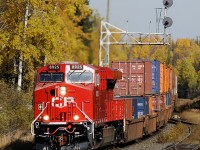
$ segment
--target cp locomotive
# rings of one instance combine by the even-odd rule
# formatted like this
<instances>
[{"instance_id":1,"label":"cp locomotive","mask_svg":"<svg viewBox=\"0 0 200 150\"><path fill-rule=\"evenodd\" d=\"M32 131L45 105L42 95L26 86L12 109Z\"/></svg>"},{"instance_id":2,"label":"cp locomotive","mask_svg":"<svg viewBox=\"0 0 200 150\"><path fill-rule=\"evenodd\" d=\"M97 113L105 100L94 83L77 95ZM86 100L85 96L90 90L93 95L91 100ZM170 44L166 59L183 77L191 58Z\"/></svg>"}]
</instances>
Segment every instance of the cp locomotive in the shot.
<instances>
[{"instance_id":1,"label":"cp locomotive","mask_svg":"<svg viewBox=\"0 0 200 150\"><path fill-rule=\"evenodd\" d=\"M167 99L167 93L145 93L131 94L133 93L120 94L120 92L129 87L123 87L125 69L126 65L119 66L119 62L113 62L113 68L96 66L92 65L73 62L63 62L63 63L44 66L37 70L35 87L34 92L34 119L31 125L31 132L35 138L35 149L40 150L81 150L98 149L102 147L119 143L125 143L142 137L155 131L162 126L166 124L171 115L173 108L173 102L175 98L175 94L169 91L168 100ZM135 87L138 89L146 87L146 82L152 82L154 72L151 72L148 79L143 80L140 75L136 75L137 79L130 81L134 82L143 82L144 86L139 84ZM145 68L148 66L143 65L134 67L142 67L138 70L143 70L146 75ZM133 62L129 62L133 69L134 60ZM150 67L153 69L152 61ZM138 61L143 63L145 61ZM126 76L130 80L130 77ZM161 75L159 77L161 80ZM160 87L160 82L158 86Z\"/></svg>"}]
</instances>

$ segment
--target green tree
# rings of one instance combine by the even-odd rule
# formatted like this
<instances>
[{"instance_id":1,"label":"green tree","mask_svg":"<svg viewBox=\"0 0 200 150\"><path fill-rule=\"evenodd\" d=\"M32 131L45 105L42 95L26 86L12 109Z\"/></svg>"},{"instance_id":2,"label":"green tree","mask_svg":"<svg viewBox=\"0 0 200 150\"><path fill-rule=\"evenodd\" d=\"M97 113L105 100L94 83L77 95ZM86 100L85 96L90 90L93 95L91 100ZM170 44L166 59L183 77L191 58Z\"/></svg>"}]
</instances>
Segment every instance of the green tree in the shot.
<instances>
[{"instance_id":1,"label":"green tree","mask_svg":"<svg viewBox=\"0 0 200 150\"><path fill-rule=\"evenodd\" d=\"M197 87L198 76L194 67L192 64L191 60L188 58L183 58L185 59L181 59L177 60L176 67L176 68L178 72L178 87L181 95L179 96L182 96L186 98L188 97L190 93L194 91Z\"/></svg>"}]
</instances>

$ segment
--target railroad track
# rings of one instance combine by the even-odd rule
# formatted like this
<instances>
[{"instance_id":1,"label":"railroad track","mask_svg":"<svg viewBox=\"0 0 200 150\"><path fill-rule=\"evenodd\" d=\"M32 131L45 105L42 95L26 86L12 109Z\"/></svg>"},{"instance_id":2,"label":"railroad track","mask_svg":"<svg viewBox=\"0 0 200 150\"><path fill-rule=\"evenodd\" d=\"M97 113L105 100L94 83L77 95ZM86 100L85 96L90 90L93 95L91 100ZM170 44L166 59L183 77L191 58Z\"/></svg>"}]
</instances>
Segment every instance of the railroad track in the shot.
<instances>
[{"instance_id":1,"label":"railroad track","mask_svg":"<svg viewBox=\"0 0 200 150\"><path fill-rule=\"evenodd\" d=\"M167 146L168 145L170 144L157 143L158 136L161 134L163 134L167 132L169 131L167 130L171 130L174 126L174 124L169 123L164 127L162 128L148 136L146 136L140 139L134 141L127 144L127 142L125 145L121 145L116 148L112 149L113 150L160 150Z\"/></svg>"},{"instance_id":2,"label":"railroad track","mask_svg":"<svg viewBox=\"0 0 200 150\"><path fill-rule=\"evenodd\" d=\"M184 141L190 136L192 132L191 133L191 129L189 125L188 128L188 133L182 140L172 144L171 145L166 147L166 148L163 149L166 150L177 150L178 147L183 147L183 143L182 145L183 141ZM184 145L186 145L185 143ZM179 150L179 149L178 148L178 150Z\"/></svg>"},{"instance_id":3,"label":"railroad track","mask_svg":"<svg viewBox=\"0 0 200 150\"><path fill-rule=\"evenodd\" d=\"M190 136L192 132L191 129L191 125L198 125L195 123L184 120L177 120L173 119L168 122L168 125L171 125L176 124L180 122L186 124L187 126L188 131L186 133L186 137L185 135L183 139L178 142L171 144L170 145L166 143L167 144L163 144L157 143L157 135L165 133L165 130L164 133L162 130L166 129L164 128L160 129L160 131L154 133L148 137L148 136L144 138L140 139L133 143L130 143L130 145L122 146L123 147L118 147L112 150L136 150L140 149L145 150L156 150L154 149L163 150L198 150L198 149L200 150L200 145L188 144L184 144L184 141ZM166 131L169 130L171 129L167 129Z\"/></svg>"},{"instance_id":4,"label":"railroad track","mask_svg":"<svg viewBox=\"0 0 200 150\"><path fill-rule=\"evenodd\" d=\"M169 120L169 123L173 123L176 124L180 122L181 123L189 125L199 125L196 123L184 120L178 119L173 119L173 118Z\"/></svg>"},{"instance_id":5,"label":"railroad track","mask_svg":"<svg viewBox=\"0 0 200 150\"><path fill-rule=\"evenodd\" d=\"M191 134L192 133L190 125L191 125L191 122L188 123L186 120L185 124L189 125L187 126L188 128L188 134L179 141L170 145L163 149L164 150L198 150L200 147L199 147L200 145L188 144L183 144L183 143Z\"/></svg>"},{"instance_id":6,"label":"railroad track","mask_svg":"<svg viewBox=\"0 0 200 150\"><path fill-rule=\"evenodd\" d=\"M200 145L196 144L179 144L175 146L167 150L200 150Z\"/></svg>"},{"instance_id":7,"label":"railroad track","mask_svg":"<svg viewBox=\"0 0 200 150\"><path fill-rule=\"evenodd\" d=\"M188 134L180 141L167 146L167 144L161 144L157 143L157 139L158 135L162 133L163 135L164 130L169 130L175 125L172 125L181 121L176 121L172 120L174 121L168 123L167 126L166 126L153 133L150 135L146 136L142 138L129 143L126 143L124 146L123 144L116 147L108 146L110 147L104 147L101 149L99 150L200 150L200 145L188 144L183 144L184 141L190 136L192 132L191 133L191 129L190 125L192 124L193 126L194 124L190 122L184 121L185 123L183 124L187 124L188 130ZM168 125L169 126L173 126L167 129L166 129ZM160 146L157 146L158 145Z\"/></svg>"}]
</instances>

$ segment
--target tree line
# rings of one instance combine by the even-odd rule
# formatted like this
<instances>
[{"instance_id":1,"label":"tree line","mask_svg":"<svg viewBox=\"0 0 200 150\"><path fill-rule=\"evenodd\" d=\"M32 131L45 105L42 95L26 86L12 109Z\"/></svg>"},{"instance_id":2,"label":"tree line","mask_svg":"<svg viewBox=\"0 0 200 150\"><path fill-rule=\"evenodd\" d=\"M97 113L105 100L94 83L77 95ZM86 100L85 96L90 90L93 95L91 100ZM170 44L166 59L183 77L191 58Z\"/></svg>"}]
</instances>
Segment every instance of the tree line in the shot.
<instances>
[{"instance_id":1,"label":"tree line","mask_svg":"<svg viewBox=\"0 0 200 150\"><path fill-rule=\"evenodd\" d=\"M46 0L42 1L38 0L20 0L16 1L6 0L1 0L0 9L1 13L0 14L0 43L1 47L0 52L0 61L1 69L0 78L13 85L17 85L19 90L24 89L32 89L33 87L34 71L39 67L51 63L57 63L66 60L72 60L84 62L88 62L89 49L88 44L91 40L90 36L91 32L91 24L90 17L93 11L89 8L87 0ZM22 84L19 83L20 80Z\"/></svg>"},{"instance_id":2,"label":"tree line","mask_svg":"<svg viewBox=\"0 0 200 150\"><path fill-rule=\"evenodd\" d=\"M56 63L67 60L87 63L98 64L99 34L100 24L101 18L98 13L92 10L89 6L89 0L46 0L42 1L36 0L21 0L15 1L5 0L1 0L0 7L0 67L1 65L0 79L4 80L10 85L21 90L32 91L34 83L34 75L36 69L47 64ZM184 91L188 94L199 90L199 82L200 55L199 40L196 41L192 39L178 39L175 41L171 41L171 46L110 46L110 60L125 60L137 58L154 59L159 60L164 63L167 63L174 67L177 73L179 81L179 87L180 91Z\"/></svg>"},{"instance_id":3,"label":"tree line","mask_svg":"<svg viewBox=\"0 0 200 150\"><path fill-rule=\"evenodd\" d=\"M21 0L15 1L5 0L1 0L0 7L0 67L1 65L0 79L5 80L9 85L13 86L19 90L26 90L26 92L32 91L34 83L34 75L36 69L47 64L56 63L67 60L94 64L98 65L99 34L100 30L100 22L102 19L99 14L90 8L88 0L46 0L42 1L36 0ZM182 93L180 96L186 97L195 91L199 91L200 87L199 83L200 77L199 73L200 63L200 55L199 40L189 39L178 39L175 41L171 41L171 46L121 46L117 45L110 47L110 60L125 60L137 58L142 58L155 60L159 60L164 63L167 63L174 67L177 73L179 81L179 88Z\"/></svg>"}]
</instances>

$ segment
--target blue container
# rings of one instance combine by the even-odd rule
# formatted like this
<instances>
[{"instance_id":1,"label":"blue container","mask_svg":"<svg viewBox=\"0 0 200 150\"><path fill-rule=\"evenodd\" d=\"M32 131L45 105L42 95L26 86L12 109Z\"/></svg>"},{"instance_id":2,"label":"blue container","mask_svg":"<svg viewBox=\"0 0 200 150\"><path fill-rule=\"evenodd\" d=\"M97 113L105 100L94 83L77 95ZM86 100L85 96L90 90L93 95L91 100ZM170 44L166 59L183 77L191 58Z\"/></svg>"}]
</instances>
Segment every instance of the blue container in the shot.
<instances>
[{"instance_id":1,"label":"blue container","mask_svg":"<svg viewBox=\"0 0 200 150\"><path fill-rule=\"evenodd\" d=\"M170 97L170 93L167 93L166 96L166 104L167 106L171 105Z\"/></svg>"},{"instance_id":2,"label":"blue container","mask_svg":"<svg viewBox=\"0 0 200 150\"><path fill-rule=\"evenodd\" d=\"M149 114L149 106L148 97L133 97L133 104L132 102L133 106L133 112L132 114L134 119L140 118L141 116Z\"/></svg>"},{"instance_id":3,"label":"blue container","mask_svg":"<svg viewBox=\"0 0 200 150\"><path fill-rule=\"evenodd\" d=\"M152 94L159 94L160 92L160 62L158 61L152 61Z\"/></svg>"}]
</instances>

